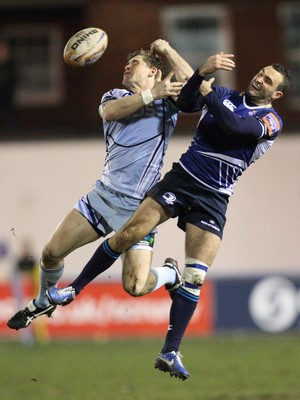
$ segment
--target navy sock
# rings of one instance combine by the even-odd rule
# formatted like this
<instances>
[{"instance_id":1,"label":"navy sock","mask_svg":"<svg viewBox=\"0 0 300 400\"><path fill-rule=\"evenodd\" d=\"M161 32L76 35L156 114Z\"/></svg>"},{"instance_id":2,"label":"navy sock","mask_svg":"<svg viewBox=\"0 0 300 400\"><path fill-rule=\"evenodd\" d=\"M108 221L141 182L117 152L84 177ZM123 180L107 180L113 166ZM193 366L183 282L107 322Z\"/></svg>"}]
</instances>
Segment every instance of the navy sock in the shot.
<instances>
[{"instance_id":1,"label":"navy sock","mask_svg":"<svg viewBox=\"0 0 300 400\"><path fill-rule=\"evenodd\" d=\"M187 327L193 315L198 303L193 301L188 300L182 296L177 292L173 300L170 311L170 323L164 346L162 350L163 353L174 351L178 351L180 344L182 340Z\"/></svg>"},{"instance_id":2,"label":"navy sock","mask_svg":"<svg viewBox=\"0 0 300 400\"><path fill-rule=\"evenodd\" d=\"M108 243L108 240L105 240L97 249L92 257L85 266L77 278L70 284L75 290L76 294L79 294L84 287L96 277L100 274L107 270L115 261L120 255L120 254L112 250Z\"/></svg>"}]
</instances>

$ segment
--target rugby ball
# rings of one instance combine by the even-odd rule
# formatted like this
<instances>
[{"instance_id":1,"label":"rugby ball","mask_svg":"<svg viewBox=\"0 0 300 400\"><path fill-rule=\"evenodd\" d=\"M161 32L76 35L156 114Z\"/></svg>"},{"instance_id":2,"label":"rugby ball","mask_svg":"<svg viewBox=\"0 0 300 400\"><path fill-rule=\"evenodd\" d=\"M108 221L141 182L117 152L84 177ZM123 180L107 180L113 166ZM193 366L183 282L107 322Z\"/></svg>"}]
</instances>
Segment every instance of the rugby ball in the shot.
<instances>
[{"instance_id":1,"label":"rugby ball","mask_svg":"<svg viewBox=\"0 0 300 400\"><path fill-rule=\"evenodd\" d=\"M89 28L86 28L76 33L70 38L66 44L64 49L63 56L65 63L71 67L80 68L93 64L102 56L105 51L107 47L108 41L108 37L105 31L98 28L93 27Z\"/></svg>"}]
</instances>

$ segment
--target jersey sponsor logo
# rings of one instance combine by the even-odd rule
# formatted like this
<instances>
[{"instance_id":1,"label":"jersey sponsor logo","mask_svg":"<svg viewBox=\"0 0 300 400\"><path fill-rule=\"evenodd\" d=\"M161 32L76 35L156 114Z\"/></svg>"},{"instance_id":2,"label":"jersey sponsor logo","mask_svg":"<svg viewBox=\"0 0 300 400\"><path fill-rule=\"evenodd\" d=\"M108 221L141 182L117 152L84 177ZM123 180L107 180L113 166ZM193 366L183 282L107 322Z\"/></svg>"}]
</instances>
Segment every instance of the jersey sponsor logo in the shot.
<instances>
[{"instance_id":1,"label":"jersey sponsor logo","mask_svg":"<svg viewBox=\"0 0 300 400\"><path fill-rule=\"evenodd\" d=\"M279 131L281 126L280 122L275 114L271 112L263 117L262 120L266 126L267 127L268 135L269 136Z\"/></svg>"},{"instance_id":2,"label":"jersey sponsor logo","mask_svg":"<svg viewBox=\"0 0 300 400\"><path fill-rule=\"evenodd\" d=\"M233 112L235 111L236 107L230 100L226 99L223 102L224 106L225 106Z\"/></svg>"},{"instance_id":3,"label":"jersey sponsor logo","mask_svg":"<svg viewBox=\"0 0 300 400\"><path fill-rule=\"evenodd\" d=\"M175 201L176 201L176 197L173 193L169 192L166 192L163 196L162 195L163 199L165 199L166 203L170 205L174 205Z\"/></svg>"},{"instance_id":4,"label":"jersey sponsor logo","mask_svg":"<svg viewBox=\"0 0 300 400\"><path fill-rule=\"evenodd\" d=\"M160 110L152 106L144 106L144 107L140 109L130 116L133 118L137 118L145 116L146 117L153 117L157 115L158 115L159 118L161 116L160 111Z\"/></svg>"}]
</instances>

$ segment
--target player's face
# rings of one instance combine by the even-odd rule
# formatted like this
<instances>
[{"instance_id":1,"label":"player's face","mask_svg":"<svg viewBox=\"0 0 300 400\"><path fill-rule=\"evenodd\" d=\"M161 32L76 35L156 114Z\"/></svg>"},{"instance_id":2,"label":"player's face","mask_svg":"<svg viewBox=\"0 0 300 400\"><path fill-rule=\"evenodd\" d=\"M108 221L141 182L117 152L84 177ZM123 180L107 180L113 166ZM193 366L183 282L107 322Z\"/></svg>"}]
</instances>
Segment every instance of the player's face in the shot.
<instances>
[{"instance_id":1,"label":"player's face","mask_svg":"<svg viewBox=\"0 0 300 400\"><path fill-rule=\"evenodd\" d=\"M271 66L266 67L261 69L255 77L251 81L246 91L248 98L254 103L258 105L262 105L267 104L278 98L284 94L282 92L277 90L278 86L282 83L283 78L282 75Z\"/></svg>"},{"instance_id":2,"label":"player's face","mask_svg":"<svg viewBox=\"0 0 300 400\"><path fill-rule=\"evenodd\" d=\"M138 55L130 59L126 65L124 71L122 83L125 87L130 88L134 86L143 87L148 78L154 76L157 68L152 68L148 66L146 62L144 61L142 56Z\"/></svg>"}]
</instances>

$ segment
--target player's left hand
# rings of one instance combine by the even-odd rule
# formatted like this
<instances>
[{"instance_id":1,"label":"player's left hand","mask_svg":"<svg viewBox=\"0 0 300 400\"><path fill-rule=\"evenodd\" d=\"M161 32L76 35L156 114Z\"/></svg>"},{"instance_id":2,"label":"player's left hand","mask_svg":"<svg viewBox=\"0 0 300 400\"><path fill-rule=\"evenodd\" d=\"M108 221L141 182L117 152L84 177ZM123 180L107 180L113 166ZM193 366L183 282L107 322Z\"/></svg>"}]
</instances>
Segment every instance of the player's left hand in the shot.
<instances>
[{"instance_id":1,"label":"player's left hand","mask_svg":"<svg viewBox=\"0 0 300 400\"><path fill-rule=\"evenodd\" d=\"M235 68L234 55L232 54L225 54L223 52L216 54L209 57L199 68L199 75L204 77L208 74L214 73L215 72L219 70L230 71L231 71Z\"/></svg>"},{"instance_id":2,"label":"player's left hand","mask_svg":"<svg viewBox=\"0 0 300 400\"><path fill-rule=\"evenodd\" d=\"M213 81L214 83L215 78L212 78L208 80L203 80L199 88L199 91L200 93L203 97L210 93L212 90L212 86L211 88Z\"/></svg>"}]
</instances>

